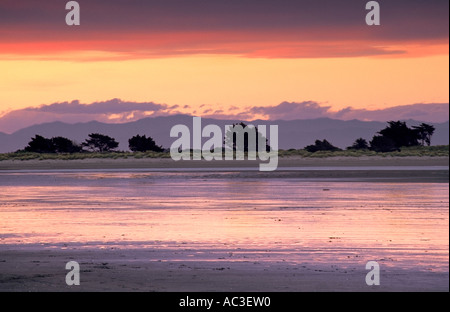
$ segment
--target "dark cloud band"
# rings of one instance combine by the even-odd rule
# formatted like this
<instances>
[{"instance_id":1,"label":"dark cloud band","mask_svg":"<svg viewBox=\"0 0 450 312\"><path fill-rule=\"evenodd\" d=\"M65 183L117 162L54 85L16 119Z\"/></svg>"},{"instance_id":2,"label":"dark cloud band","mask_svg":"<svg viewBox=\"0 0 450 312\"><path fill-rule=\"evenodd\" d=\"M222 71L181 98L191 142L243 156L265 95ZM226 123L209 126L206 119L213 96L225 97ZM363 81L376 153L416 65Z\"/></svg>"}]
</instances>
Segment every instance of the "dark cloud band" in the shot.
<instances>
[{"instance_id":1,"label":"dark cloud band","mask_svg":"<svg viewBox=\"0 0 450 312\"><path fill-rule=\"evenodd\" d=\"M0 6L0 43L38 43L48 41L65 43L68 49L85 49L92 48L119 51L156 50L166 54L184 53L198 53L207 51L228 52L231 46L254 42L260 44L266 42L273 45L279 43L298 45L303 42L331 42L371 41L375 43L363 49L375 51L375 55L381 52L375 48L382 46L382 42L425 41L448 41L449 31L448 0L421 1L417 0L380 0L382 27L369 27L365 24L366 0L177 0L98 0L80 1L81 11L81 25L76 28L65 25L65 1L57 0L38 1L32 0L2 0ZM241 47L236 53L246 52L251 55L254 51L249 47L245 52ZM355 54L363 55L367 54L360 51ZM298 50L293 56L302 54ZM191 34L201 34L196 38Z\"/></svg>"},{"instance_id":2,"label":"dark cloud band","mask_svg":"<svg viewBox=\"0 0 450 312\"><path fill-rule=\"evenodd\" d=\"M38 112L60 114L117 114L136 111L151 111L153 112L166 109L168 105L156 104L152 102L145 102L143 103L123 101L119 99L112 99L112 100L100 102L96 102L89 104L82 104L77 100L70 102L55 103L48 105L43 105L39 107L27 108L24 110Z\"/></svg>"},{"instance_id":3,"label":"dark cloud band","mask_svg":"<svg viewBox=\"0 0 450 312\"><path fill-rule=\"evenodd\" d=\"M412 119L425 122L447 122L449 117L449 103L414 104L375 110L357 109L350 107L334 112L331 107L314 101L305 101L303 102L283 102L278 105L262 107L256 106L241 109L234 107L219 110L211 105L201 105L199 112L195 111L192 114L204 117L229 120L251 120L263 116L270 120L289 120L327 118L343 120L351 120L355 119L375 121L402 120ZM161 116L176 115L182 113L179 109L181 105L174 105L156 104L152 102L131 102L113 99L108 101L83 104L77 101L50 104L41 106L37 108L27 108L9 112L0 117L0 132L11 133L20 129L34 124L47 122L60 121L71 123L86 122L94 120L109 123L120 123L134 121L150 116L154 117Z\"/></svg>"}]
</instances>

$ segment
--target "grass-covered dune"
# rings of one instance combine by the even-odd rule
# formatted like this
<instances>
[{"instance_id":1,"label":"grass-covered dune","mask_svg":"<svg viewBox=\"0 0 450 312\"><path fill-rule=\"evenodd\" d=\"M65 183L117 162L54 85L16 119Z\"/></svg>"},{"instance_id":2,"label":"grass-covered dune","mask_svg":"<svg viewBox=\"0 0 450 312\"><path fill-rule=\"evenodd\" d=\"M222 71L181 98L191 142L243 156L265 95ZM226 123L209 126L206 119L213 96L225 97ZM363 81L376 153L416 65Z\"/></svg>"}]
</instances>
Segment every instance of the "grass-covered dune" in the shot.
<instances>
[{"instance_id":1,"label":"grass-covered dune","mask_svg":"<svg viewBox=\"0 0 450 312\"><path fill-rule=\"evenodd\" d=\"M313 153L307 151L303 149L279 150L279 157L290 157L297 156L308 158L352 157L372 156L393 157L418 157L422 156L433 157L449 157L449 145L445 146L420 146L403 148L399 151L384 153L379 153L368 150L351 150L329 151L320 151ZM0 154L0 161L11 160L25 161L28 160L72 160L95 159L123 159L162 158L170 158L170 153L164 152L115 152L93 153L83 152L85 153L59 154L53 153L47 154L24 152L17 152L13 153L8 153Z\"/></svg>"},{"instance_id":2,"label":"grass-covered dune","mask_svg":"<svg viewBox=\"0 0 450 312\"><path fill-rule=\"evenodd\" d=\"M335 157L350 157L371 156L394 157L413 157L417 156L440 157L449 157L449 145L444 146L423 146L407 147L401 148L401 151L381 153L368 150L350 150L328 151L320 151L313 153L311 153L303 149L299 150L283 150L278 153L280 157L298 156L305 157L316 157L320 158Z\"/></svg>"}]
</instances>

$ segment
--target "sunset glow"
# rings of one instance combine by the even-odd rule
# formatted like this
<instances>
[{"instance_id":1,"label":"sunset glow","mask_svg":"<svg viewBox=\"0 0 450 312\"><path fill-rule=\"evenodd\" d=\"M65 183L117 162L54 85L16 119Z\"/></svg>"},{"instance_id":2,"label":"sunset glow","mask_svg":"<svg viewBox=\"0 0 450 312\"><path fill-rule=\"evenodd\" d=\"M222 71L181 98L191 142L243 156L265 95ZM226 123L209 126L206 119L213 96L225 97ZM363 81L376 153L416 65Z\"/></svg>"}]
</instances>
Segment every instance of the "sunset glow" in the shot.
<instances>
[{"instance_id":1,"label":"sunset glow","mask_svg":"<svg viewBox=\"0 0 450 312\"><path fill-rule=\"evenodd\" d=\"M288 311L301 304L296 294L307 292L449 292L449 0L38 0L0 0L0 292L145 292L148 305L171 311L180 309L221 311L225 308L265 307L272 311Z\"/></svg>"},{"instance_id":2,"label":"sunset glow","mask_svg":"<svg viewBox=\"0 0 450 312\"><path fill-rule=\"evenodd\" d=\"M418 58L399 58L380 59L376 58L314 59L262 59L223 55L224 56L196 56L118 61L94 61L82 62L31 60L0 61L3 72L0 78L2 90L0 97L2 111L68 100L77 99L87 103L112 98L120 98L132 101L142 101L151 100L158 103L189 105L198 110L201 104L209 104L221 109L236 106L243 108L253 105L267 106L277 104L284 101L314 100L331 104L334 108L339 109L349 106L357 108L379 108L423 102L445 102L448 98L448 57L444 55Z\"/></svg>"},{"instance_id":3,"label":"sunset glow","mask_svg":"<svg viewBox=\"0 0 450 312\"><path fill-rule=\"evenodd\" d=\"M195 115L210 115L223 118L244 114L249 118L268 118L263 115L249 114L252 107L275 106L285 101L294 102L314 101L335 111L346 108L375 110L420 103L449 103L449 69L448 16L441 9L449 6L444 0L428 6L413 2L383 3L383 24L377 28L364 24L364 1L349 1L339 6L325 0L321 4L284 1L278 5L274 2L264 1L255 6L249 1L223 3L215 2L202 6L199 1L140 2L124 4L120 1L110 1L107 7L97 1L82 2L81 26L70 27L64 24L65 10L54 0L41 5L30 1L20 2L4 1L0 6L3 15L10 18L0 19L0 101L0 116L21 109L77 100L83 103L92 103L116 98L132 102L151 102L174 107L168 114L183 113ZM117 116L107 115L108 120L114 121Z\"/></svg>"}]
</instances>

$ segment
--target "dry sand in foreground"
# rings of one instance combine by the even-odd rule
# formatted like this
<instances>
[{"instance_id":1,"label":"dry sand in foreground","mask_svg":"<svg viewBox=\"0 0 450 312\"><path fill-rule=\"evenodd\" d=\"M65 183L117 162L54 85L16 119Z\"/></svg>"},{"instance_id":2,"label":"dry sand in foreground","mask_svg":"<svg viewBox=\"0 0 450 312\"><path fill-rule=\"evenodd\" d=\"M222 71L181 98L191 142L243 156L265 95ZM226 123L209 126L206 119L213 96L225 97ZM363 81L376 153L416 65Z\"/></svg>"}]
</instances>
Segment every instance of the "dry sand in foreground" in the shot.
<instances>
[{"instance_id":1,"label":"dry sand in foreground","mask_svg":"<svg viewBox=\"0 0 450 312\"><path fill-rule=\"evenodd\" d=\"M292 292L315 291L327 292L350 291L362 292L381 291L449 291L449 279L448 272L416 271L385 267L381 271L380 286L367 286L365 282L366 271L364 258L350 265L341 263L327 264L312 264L308 263L294 264L281 261L265 263L250 258L239 261L230 261L228 253L214 255L218 258L205 261L196 261L188 260L191 251L185 250L121 249L54 249L28 250L20 248L16 250L1 251L0 260L0 291L31 291L35 292L50 291L103 291L208 292ZM80 263L80 286L66 286L65 277L69 271L65 269L65 263L75 260Z\"/></svg>"}]
</instances>

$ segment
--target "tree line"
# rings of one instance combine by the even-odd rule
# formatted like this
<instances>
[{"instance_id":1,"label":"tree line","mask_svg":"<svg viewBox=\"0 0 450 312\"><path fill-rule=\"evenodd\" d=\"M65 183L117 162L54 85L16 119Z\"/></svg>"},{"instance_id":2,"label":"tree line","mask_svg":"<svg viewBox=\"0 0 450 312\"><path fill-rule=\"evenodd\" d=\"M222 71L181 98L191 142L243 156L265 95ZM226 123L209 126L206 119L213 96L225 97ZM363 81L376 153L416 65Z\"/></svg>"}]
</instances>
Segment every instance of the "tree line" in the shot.
<instances>
[{"instance_id":1,"label":"tree line","mask_svg":"<svg viewBox=\"0 0 450 312\"><path fill-rule=\"evenodd\" d=\"M419 146L431 146L431 139L435 131L434 126L423 123L418 126L408 127L405 122L399 121L389 121L388 126L380 131L368 143L364 138L359 138L350 146L346 150L369 150L382 153L387 152L400 151L402 147ZM334 146L326 140L316 140L315 144L306 146L304 150L314 153L320 151L338 151L342 149ZM225 145L236 150L236 132L231 133L227 133L224 141ZM270 151L271 147L269 146L267 138L259 139L262 135L256 127L258 138L256 145L259 141L266 142L266 151ZM244 133L244 151L247 152L249 144L248 133ZM244 122L233 124L233 129L237 126L242 126L243 132L247 126ZM258 144L255 149L258 150Z\"/></svg>"},{"instance_id":2,"label":"tree line","mask_svg":"<svg viewBox=\"0 0 450 312\"><path fill-rule=\"evenodd\" d=\"M39 135L37 135L33 138L31 140L25 148L24 151L28 152L43 153L69 153L92 152L109 152L116 151L119 145L117 141L109 136L97 133L91 133L87 139L82 143L78 144L71 140L63 137L54 137L49 139ZM153 139L154 138L138 135L136 135L129 139L129 149L134 152L148 152L146 151L162 152L163 148L157 145Z\"/></svg>"},{"instance_id":3,"label":"tree line","mask_svg":"<svg viewBox=\"0 0 450 312\"><path fill-rule=\"evenodd\" d=\"M435 131L435 127L424 123L418 126L408 127L405 122L397 121L389 121L387 127L378 132L369 143L364 138L359 138L346 150L371 150L377 152L385 152L400 151L402 147L419 146L431 145L431 139ZM95 133L91 133L87 139L82 143L78 144L73 141L63 137L46 138L37 134L28 144L24 149L25 152L47 153L111 152L118 148L119 144L115 139L103 134ZM158 152L163 152L164 150L162 146L157 145L153 138L139 135L136 135L128 140L129 149L134 152L145 152L149 151ZM334 146L326 140L316 140L315 144L306 146L304 149L309 152L328 151L337 151L342 149ZM224 144L236 151L236 139L237 133L231 132L226 134L224 140ZM244 133L244 151L248 151L249 145L248 133ZM260 141L266 141L266 150L271 151L267 138L257 139L256 144ZM241 122L233 125L233 128L240 125L243 132L248 125ZM262 134L256 129L259 138Z\"/></svg>"},{"instance_id":4,"label":"tree line","mask_svg":"<svg viewBox=\"0 0 450 312\"><path fill-rule=\"evenodd\" d=\"M389 121L387 127L378 132L369 143L363 138L357 139L351 146L347 147L347 150L371 150L377 152L387 152L400 151L402 147L421 146L431 146L431 139L435 131L435 127L424 123L418 126L408 127L405 122L399 121ZM316 140L314 145L305 146L305 150L313 153L319 151L337 151L341 149L332 145L331 143L326 140Z\"/></svg>"}]
</instances>

